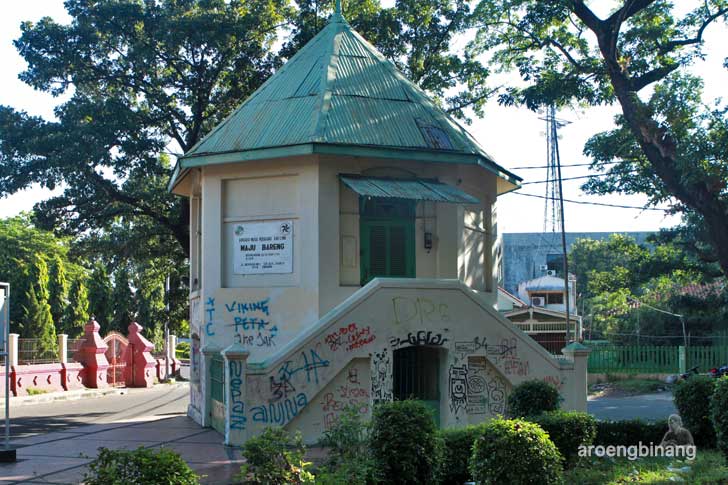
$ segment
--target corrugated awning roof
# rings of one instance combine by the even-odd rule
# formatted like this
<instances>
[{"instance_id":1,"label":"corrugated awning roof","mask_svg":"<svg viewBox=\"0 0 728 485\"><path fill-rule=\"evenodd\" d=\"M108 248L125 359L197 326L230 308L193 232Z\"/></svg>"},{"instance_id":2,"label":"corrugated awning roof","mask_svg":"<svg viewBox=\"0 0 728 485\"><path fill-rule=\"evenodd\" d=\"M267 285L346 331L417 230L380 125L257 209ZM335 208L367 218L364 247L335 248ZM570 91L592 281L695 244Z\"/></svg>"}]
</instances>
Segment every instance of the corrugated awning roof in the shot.
<instances>
[{"instance_id":1,"label":"corrugated awning roof","mask_svg":"<svg viewBox=\"0 0 728 485\"><path fill-rule=\"evenodd\" d=\"M361 195L371 197L408 199L413 200L425 200L439 202L470 204L476 204L481 203L478 199L455 187L437 181L425 179L407 179L372 177L353 175L341 175L340 179L347 186Z\"/></svg>"}]
</instances>

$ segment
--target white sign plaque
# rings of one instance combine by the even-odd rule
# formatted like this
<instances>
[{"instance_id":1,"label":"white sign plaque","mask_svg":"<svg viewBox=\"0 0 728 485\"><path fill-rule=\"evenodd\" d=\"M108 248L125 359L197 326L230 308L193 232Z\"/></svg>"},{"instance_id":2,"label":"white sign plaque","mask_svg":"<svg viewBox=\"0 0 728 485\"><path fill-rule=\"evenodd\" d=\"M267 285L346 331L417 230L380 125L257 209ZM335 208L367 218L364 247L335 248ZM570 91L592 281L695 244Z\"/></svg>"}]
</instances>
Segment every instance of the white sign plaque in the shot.
<instances>
[{"instance_id":1,"label":"white sign plaque","mask_svg":"<svg viewBox=\"0 0 728 485\"><path fill-rule=\"evenodd\" d=\"M284 274L293 272L293 220L288 220L272 221L250 222L235 224L234 229L234 273L243 275L252 274Z\"/></svg>"}]
</instances>

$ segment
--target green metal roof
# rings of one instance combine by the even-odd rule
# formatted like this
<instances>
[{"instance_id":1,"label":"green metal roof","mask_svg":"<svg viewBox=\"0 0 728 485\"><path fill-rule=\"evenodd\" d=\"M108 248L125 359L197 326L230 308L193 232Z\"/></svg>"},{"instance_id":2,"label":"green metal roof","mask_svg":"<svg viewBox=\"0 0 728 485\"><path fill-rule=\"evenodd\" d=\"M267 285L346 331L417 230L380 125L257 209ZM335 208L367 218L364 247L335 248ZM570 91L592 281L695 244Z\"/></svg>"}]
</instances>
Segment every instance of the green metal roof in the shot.
<instances>
[{"instance_id":1,"label":"green metal roof","mask_svg":"<svg viewBox=\"0 0 728 485\"><path fill-rule=\"evenodd\" d=\"M350 27L339 13L335 13L328 25L303 47L240 106L180 159L170 182L171 189L188 169L195 166L314 153L328 152L343 155L360 155L363 148L369 156L402 159L476 164L488 169L506 181L508 189L517 188L520 178L498 166L469 133L443 111L421 90L401 74L394 65Z\"/></svg>"},{"instance_id":2,"label":"green metal roof","mask_svg":"<svg viewBox=\"0 0 728 485\"><path fill-rule=\"evenodd\" d=\"M360 195L371 197L392 198L470 204L479 204L478 199L457 188L437 181L425 179L404 179L362 176L356 175L341 175L340 179L347 186Z\"/></svg>"}]
</instances>

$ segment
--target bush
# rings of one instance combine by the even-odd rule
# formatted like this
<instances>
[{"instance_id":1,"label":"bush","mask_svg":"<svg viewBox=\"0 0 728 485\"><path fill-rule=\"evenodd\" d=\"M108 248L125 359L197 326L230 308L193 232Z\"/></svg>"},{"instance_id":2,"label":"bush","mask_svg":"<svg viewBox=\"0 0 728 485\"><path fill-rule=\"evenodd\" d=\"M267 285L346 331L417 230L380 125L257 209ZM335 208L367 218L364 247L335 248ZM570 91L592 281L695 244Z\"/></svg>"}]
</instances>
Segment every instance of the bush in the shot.
<instances>
[{"instance_id":1,"label":"bush","mask_svg":"<svg viewBox=\"0 0 728 485\"><path fill-rule=\"evenodd\" d=\"M244 483L264 485L280 485L313 483L314 476L306 468L311 465L303 460L306 449L299 431L293 437L280 427L269 427L259 436L249 439L243 446L243 454L246 459L246 463L242 465L239 477Z\"/></svg>"},{"instance_id":2,"label":"bush","mask_svg":"<svg viewBox=\"0 0 728 485\"><path fill-rule=\"evenodd\" d=\"M176 357L179 359L190 359L190 344L187 342L178 342L175 351Z\"/></svg>"},{"instance_id":3,"label":"bush","mask_svg":"<svg viewBox=\"0 0 728 485\"><path fill-rule=\"evenodd\" d=\"M695 376L677 383L673 392L674 401L683 422L684 427L688 429L693 436L697 446L715 448L715 431L711 422L710 405L711 397L715 388L715 380L707 376Z\"/></svg>"},{"instance_id":4,"label":"bush","mask_svg":"<svg viewBox=\"0 0 728 485\"><path fill-rule=\"evenodd\" d=\"M442 450L431 410L419 401L407 400L380 404L374 410L370 441L373 457L379 470L380 478L385 484L431 484L437 481L437 469Z\"/></svg>"},{"instance_id":5,"label":"bush","mask_svg":"<svg viewBox=\"0 0 728 485\"><path fill-rule=\"evenodd\" d=\"M579 447L593 444L596 434L597 426L595 418L587 413L572 411L553 411L528 419L544 429L565 460L565 466L570 467L575 465L578 458Z\"/></svg>"},{"instance_id":6,"label":"bush","mask_svg":"<svg viewBox=\"0 0 728 485\"><path fill-rule=\"evenodd\" d=\"M656 445L660 444L664 435L667 431L668 427L666 419L654 422L647 422L637 419L631 420L607 421L596 421L596 436L594 440L594 445L609 446L625 445L626 446L637 445L641 442L645 444L653 443Z\"/></svg>"},{"instance_id":7,"label":"bush","mask_svg":"<svg viewBox=\"0 0 728 485\"><path fill-rule=\"evenodd\" d=\"M199 483L197 475L178 454L168 449L162 448L157 452L141 447L135 450L112 450L105 448L100 448L98 457L88 465L88 470L84 477L84 483L88 485L142 485L169 484L190 485Z\"/></svg>"},{"instance_id":8,"label":"bush","mask_svg":"<svg viewBox=\"0 0 728 485\"><path fill-rule=\"evenodd\" d=\"M371 483L376 483L376 467L369 448L368 435L368 426L362 421L361 416L355 407L347 407L340 415L335 425L325 431L320 443L329 449L327 462L316 474L316 485L337 485L343 483L350 485L365 485Z\"/></svg>"},{"instance_id":9,"label":"bush","mask_svg":"<svg viewBox=\"0 0 728 485\"><path fill-rule=\"evenodd\" d=\"M468 468L468 463L472 453L473 444L479 431L479 426L469 426L462 428L454 428L442 430L440 435L443 443L443 454L440 475L442 485L461 485L466 482L472 481L472 476Z\"/></svg>"},{"instance_id":10,"label":"bush","mask_svg":"<svg viewBox=\"0 0 728 485\"><path fill-rule=\"evenodd\" d=\"M521 419L507 420L498 418L493 420L482 426L475 441L470 462L470 470L476 482L483 484L510 484L514 485L527 484L542 484L546 485L562 483L562 458L559 452L544 430L538 425Z\"/></svg>"},{"instance_id":11,"label":"bush","mask_svg":"<svg viewBox=\"0 0 728 485\"><path fill-rule=\"evenodd\" d=\"M717 447L728 460L728 377L723 377L717 381L713 395L711 397L711 420L717 436Z\"/></svg>"},{"instance_id":12,"label":"bush","mask_svg":"<svg viewBox=\"0 0 728 485\"><path fill-rule=\"evenodd\" d=\"M557 388L549 383L538 380L529 380L514 387L508 399L508 411L511 417L519 417L536 416L545 412L557 410L559 406L560 398Z\"/></svg>"}]
</instances>

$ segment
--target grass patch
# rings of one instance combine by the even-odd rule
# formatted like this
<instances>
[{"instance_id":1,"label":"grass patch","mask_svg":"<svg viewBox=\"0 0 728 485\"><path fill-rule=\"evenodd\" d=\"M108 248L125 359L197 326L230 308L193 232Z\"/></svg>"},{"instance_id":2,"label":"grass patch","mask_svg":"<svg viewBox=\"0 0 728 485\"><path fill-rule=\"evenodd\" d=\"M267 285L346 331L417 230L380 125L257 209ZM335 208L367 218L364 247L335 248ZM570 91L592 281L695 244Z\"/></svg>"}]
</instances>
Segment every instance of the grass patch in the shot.
<instances>
[{"instance_id":1,"label":"grass patch","mask_svg":"<svg viewBox=\"0 0 728 485\"><path fill-rule=\"evenodd\" d=\"M722 455L716 451L699 451L694 461L682 460L670 458L645 458L631 461L626 458L584 458L578 466L571 470L567 470L564 475L565 483L576 483L586 485L614 485L628 483L661 484L680 482L694 484L721 484L728 483L728 467ZM676 470L685 467L690 467L689 471L684 472Z\"/></svg>"},{"instance_id":2,"label":"grass patch","mask_svg":"<svg viewBox=\"0 0 728 485\"><path fill-rule=\"evenodd\" d=\"M28 395L32 396L44 394L48 393L50 391L43 389L29 387L26 391Z\"/></svg>"},{"instance_id":3,"label":"grass patch","mask_svg":"<svg viewBox=\"0 0 728 485\"><path fill-rule=\"evenodd\" d=\"M669 390L671 386L657 379L635 379L631 378L629 379L616 380L605 383L592 385L590 389L590 395L598 395L602 396L611 395L619 395L623 396L655 393L665 390Z\"/></svg>"}]
</instances>

